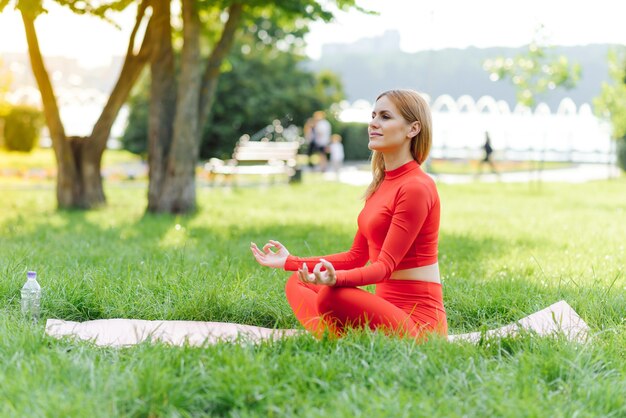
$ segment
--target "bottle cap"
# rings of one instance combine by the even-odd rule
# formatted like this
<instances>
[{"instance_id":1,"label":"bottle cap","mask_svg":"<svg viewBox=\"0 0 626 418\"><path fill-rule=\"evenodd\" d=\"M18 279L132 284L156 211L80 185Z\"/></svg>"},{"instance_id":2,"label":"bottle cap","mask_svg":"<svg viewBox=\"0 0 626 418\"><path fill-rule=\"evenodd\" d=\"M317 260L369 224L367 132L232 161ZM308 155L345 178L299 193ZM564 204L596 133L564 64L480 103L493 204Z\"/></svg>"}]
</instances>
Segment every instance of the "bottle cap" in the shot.
<instances>
[{"instance_id":1,"label":"bottle cap","mask_svg":"<svg viewBox=\"0 0 626 418\"><path fill-rule=\"evenodd\" d=\"M30 279L35 279L36 277L36 272L32 271L28 271L27 274L27 278Z\"/></svg>"}]
</instances>

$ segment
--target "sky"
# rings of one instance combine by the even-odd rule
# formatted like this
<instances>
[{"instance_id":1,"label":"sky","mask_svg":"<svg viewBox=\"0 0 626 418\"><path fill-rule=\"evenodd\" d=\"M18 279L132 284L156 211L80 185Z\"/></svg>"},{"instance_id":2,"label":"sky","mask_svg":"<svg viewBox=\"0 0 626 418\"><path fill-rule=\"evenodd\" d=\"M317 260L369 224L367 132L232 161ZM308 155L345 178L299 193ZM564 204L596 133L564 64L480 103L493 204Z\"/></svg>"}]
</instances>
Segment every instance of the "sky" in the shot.
<instances>
[{"instance_id":1,"label":"sky","mask_svg":"<svg viewBox=\"0 0 626 418\"><path fill-rule=\"evenodd\" d=\"M551 44L559 45L582 45L594 43L617 43L626 44L626 32L623 26L626 13L626 3L622 0L597 0L593 1L569 0L364 0L357 3L365 8L379 12L378 16L355 13L339 13L337 22L329 25L314 24L309 39L309 56L319 56L321 44L341 41L350 42L359 38L375 36L391 29L399 30L401 37L401 49L407 52L413 52L430 49L505 46L517 47L528 44L537 28L543 23Z\"/></svg>"},{"instance_id":2,"label":"sky","mask_svg":"<svg viewBox=\"0 0 626 418\"><path fill-rule=\"evenodd\" d=\"M377 36L388 30L400 31L402 51L413 52L429 49L504 46L514 47L528 44L538 26L543 23L550 43L557 45L583 45L593 43L626 43L626 32L623 28L623 17L626 13L626 3L622 0L596 0L592 2L579 0L522 0L514 1L492 0L356 0L359 5L378 14L366 15L354 11L337 13L335 23L314 23L307 38L307 54L314 59L318 58L324 43L349 43L361 38ZM79 17L49 1L44 1L49 13L38 18L36 23L43 55L60 55L77 58L86 66L107 64L112 56L125 54L128 35L133 22L132 12L121 15L116 19L122 30L95 18ZM0 52L25 52L27 48L19 14L9 6L0 16Z\"/></svg>"}]
</instances>

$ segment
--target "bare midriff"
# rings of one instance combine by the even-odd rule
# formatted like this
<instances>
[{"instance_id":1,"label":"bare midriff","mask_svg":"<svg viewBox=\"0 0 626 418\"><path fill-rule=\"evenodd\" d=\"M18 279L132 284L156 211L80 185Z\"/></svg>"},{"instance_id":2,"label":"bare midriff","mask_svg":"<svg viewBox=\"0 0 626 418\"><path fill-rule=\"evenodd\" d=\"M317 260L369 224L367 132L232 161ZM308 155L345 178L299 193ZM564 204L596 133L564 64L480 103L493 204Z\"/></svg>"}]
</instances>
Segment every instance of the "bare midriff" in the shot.
<instances>
[{"instance_id":1,"label":"bare midriff","mask_svg":"<svg viewBox=\"0 0 626 418\"><path fill-rule=\"evenodd\" d=\"M436 283L440 283L440 275L438 263L435 263L430 265L407 269L393 271L389 279L394 280L413 280L431 282Z\"/></svg>"}]
</instances>

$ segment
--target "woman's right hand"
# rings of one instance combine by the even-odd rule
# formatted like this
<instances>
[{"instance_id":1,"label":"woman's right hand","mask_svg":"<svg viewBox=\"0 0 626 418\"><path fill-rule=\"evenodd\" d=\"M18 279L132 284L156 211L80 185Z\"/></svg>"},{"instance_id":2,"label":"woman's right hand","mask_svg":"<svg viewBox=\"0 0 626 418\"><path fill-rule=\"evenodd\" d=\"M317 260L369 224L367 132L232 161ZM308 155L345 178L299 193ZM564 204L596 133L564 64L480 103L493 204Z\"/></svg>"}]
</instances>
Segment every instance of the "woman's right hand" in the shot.
<instances>
[{"instance_id":1,"label":"woman's right hand","mask_svg":"<svg viewBox=\"0 0 626 418\"><path fill-rule=\"evenodd\" d=\"M290 253L280 242L273 240L269 240L269 242L263 246L263 250L259 249L255 243L251 242L250 248L257 262L262 265L273 268L283 268ZM272 251L273 248L277 251Z\"/></svg>"}]
</instances>

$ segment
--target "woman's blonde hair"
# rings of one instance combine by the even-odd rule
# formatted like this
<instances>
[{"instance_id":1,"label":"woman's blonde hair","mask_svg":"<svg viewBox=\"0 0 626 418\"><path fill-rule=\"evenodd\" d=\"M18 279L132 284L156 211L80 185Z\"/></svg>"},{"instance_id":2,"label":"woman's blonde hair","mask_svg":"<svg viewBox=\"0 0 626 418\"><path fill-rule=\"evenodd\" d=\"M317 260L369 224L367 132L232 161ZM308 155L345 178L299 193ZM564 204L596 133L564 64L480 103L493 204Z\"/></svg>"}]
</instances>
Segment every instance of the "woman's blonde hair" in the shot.
<instances>
[{"instance_id":1,"label":"woman's blonde hair","mask_svg":"<svg viewBox=\"0 0 626 418\"><path fill-rule=\"evenodd\" d=\"M422 164L428 156L432 143L432 125L430 109L425 99L417 92L413 90L403 89L396 89L383 92L377 97L376 101L383 97L387 97L397 108L401 115L408 123L419 122L421 128L418 134L411 139L410 149L412 157L418 164ZM365 199L368 199L378 188L384 179L385 173L385 167L382 153L373 150L371 159L373 179L365 193Z\"/></svg>"}]
</instances>

